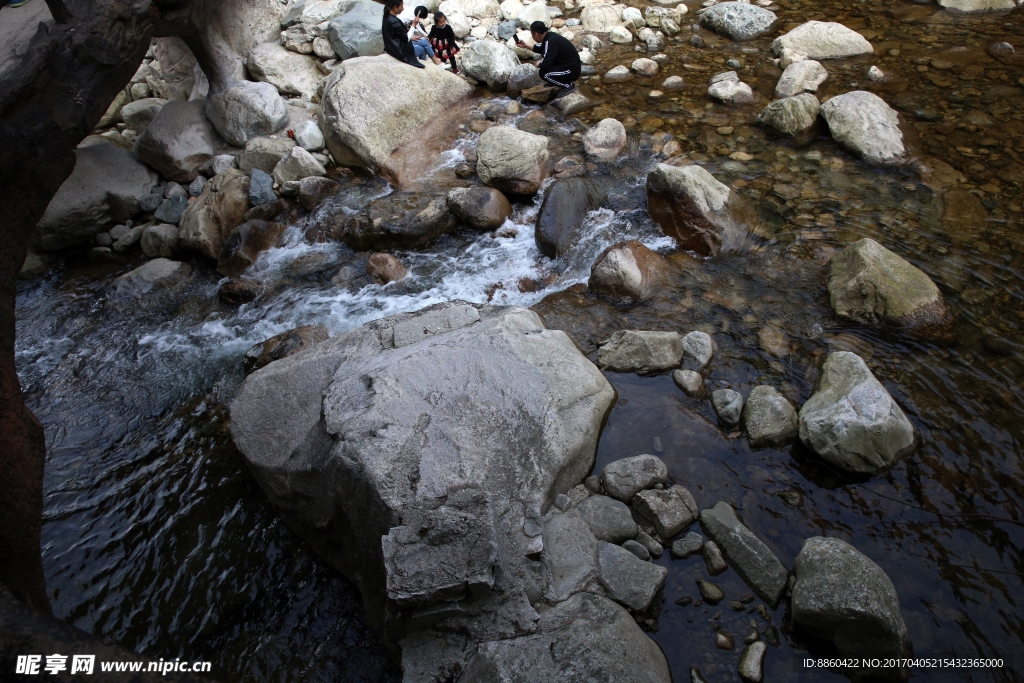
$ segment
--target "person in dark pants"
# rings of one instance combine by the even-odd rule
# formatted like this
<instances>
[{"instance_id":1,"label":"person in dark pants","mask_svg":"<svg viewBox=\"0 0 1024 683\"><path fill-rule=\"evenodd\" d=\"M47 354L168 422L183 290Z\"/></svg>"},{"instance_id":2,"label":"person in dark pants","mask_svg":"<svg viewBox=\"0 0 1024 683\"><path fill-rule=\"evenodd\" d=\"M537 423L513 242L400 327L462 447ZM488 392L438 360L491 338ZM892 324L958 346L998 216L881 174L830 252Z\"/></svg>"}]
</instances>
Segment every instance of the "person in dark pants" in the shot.
<instances>
[{"instance_id":1,"label":"person in dark pants","mask_svg":"<svg viewBox=\"0 0 1024 683\"><path fill-rule=\"evenodd\" d=\"M414 48L408 37L408 31L405 25L398 17L404 9L404 0L387 0L384 9L384 17L382 27L382 34L385 52L398 60L419 68L426 68L416 57Z\"/></svg>"},{"instance_id":2,"label":"person in dark pants","mask_svg":"<svg viewBox=\"0 0 1024 683\"><path fill-rule=\"evenodd\" d=\"M531 35L535 42L533 51L543 56L538 68L540 77L547 82L560 88L555 98L560 98L576 90L575 81L580 78L582 63L577 50L569 40L558 34L550 31L542 21L535 21L530 25ZM516 44L520 46L526 45L516 36Z\"/></svg>"}]
</instances>

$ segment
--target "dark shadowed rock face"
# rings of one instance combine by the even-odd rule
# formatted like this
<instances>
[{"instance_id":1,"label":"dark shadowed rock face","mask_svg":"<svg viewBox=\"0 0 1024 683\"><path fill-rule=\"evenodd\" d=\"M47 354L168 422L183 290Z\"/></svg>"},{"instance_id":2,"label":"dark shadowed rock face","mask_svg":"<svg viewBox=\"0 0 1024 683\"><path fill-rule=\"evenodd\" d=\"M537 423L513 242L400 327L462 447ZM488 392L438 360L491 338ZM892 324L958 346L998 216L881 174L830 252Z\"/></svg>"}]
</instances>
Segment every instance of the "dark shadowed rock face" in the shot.
<instances>
[{"instance_id":1,"label":"dark shadowed rock face","mask_svg":"<svg viewBox=\"0 0 1024 683\"><path fill-rule=\"evenodd\" d=\"M321 325L307 325L293 329L270 338L253 346L247 351L243 366L246 374L251 374L275 361L291 356L328 339L329 335L327 328Z\"/></svg>"},{"instance_id":2,"label":"dark shadowed rock face","mask_svg":"<svg viewBox=\"0 0 1024 683\"><path fill-rule=\"evenodd\" d=\"M442 195L398 193L376 200L367 213L354 216L338 216L336 231L348 245L358 250L378 250L411 249L424 246L453 229L458 223L449 209L446 197Z\"/></svg>"},{"instance_id":3,"label":"dark shadowed rock face","mask_svg":"<svg viewBox=\"0 0 1024 683\"><path fill-rule=\"evenodd\" d=\"M610 246L599 255L592 266L588 286L589 290L620 300L632 302L641 302L653 298L660 287L669 276L671 269L670 261L656 252L652 251L637 240L630 240Z\"/></svg>"},{"instance_id":4,"label":"dark shadowed rock face","mask_svg":"<svg viewBox=\"0 0 1024 683\"><path fill-rule=\"evenodd\" d=\"M607 196L607 188L603 182L587 178L569 178L556 181L547 192L537 219L535 236L538 248L544 255L553 258L567 254L579 239L583 232L583 222L588 212L593 211L601 207Z\"/></svg>"},{"instance_id":5,"label":"dark shadowed rock face","mask_svg":"<svg viewBox=\"0 0 1024 683\"><path fill-rule=\"evenodd\" d=\"M235 277L239 275L256 261L260 253L277 246L286 226L282 223L258 220L252 220L240 225L233 230L225 241L220 253L217 270L220 274L230 277Z\"/></svg>"},{"instance_id":6,"label":"dark shadowed rock face","mask_svg":"<svg viewBox=\"0 0 1024 683\"><path fill-rule=\"evenodd\" d=\"M700 255L711 256L726 252L741 250L752 237L762 231L761 222L756 210L749 201L720 182L704 169L695 165L677 167L659 163L647 178L648 208L652 217L667 235L674 238L682 249L691 250Z\"/></svg>"}]
</instances>

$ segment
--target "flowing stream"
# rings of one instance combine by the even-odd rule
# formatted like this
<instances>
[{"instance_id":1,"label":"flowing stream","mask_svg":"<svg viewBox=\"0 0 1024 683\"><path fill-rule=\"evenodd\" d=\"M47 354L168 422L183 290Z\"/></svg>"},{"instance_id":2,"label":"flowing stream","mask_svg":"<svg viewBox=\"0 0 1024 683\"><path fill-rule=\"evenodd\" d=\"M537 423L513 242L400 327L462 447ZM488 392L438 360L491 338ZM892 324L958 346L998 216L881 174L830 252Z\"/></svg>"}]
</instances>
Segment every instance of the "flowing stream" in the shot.
<instances>
[{"instance_id":1,"label":"flowing stream","mask_svg":"<svg viewBox=\"0 0 1024 683\"><path fill-rule=\"evenodd\" d=\"M659 77L611 87L593 80L582 89L601 104L577 117L586 126L613 115L632 129L630 155L592 171L612 183L616 206L590 213L575 252L558 262L539 255L532 226L544 194L519 204L500 236L458 230L419 252L397 253L412 275L388 286L333 284L330 275L360 259L344 245L306 243L300 225L290 226L282 246L265 253L246 275L265 281L272 294L235 309L217 302L218 275L203 263L186 293L171 307L119 303L110 297L112 279L138 264L95 266L70 255L50 273L21 283L18 296L17 363L27 402L47 429L43 561L55 614L87 631L155 657L212 660L214 677L224 681L393 681L401 674L365 626L358 593L284 526L255 483L230 439L228 405L244 376L240 362L251 345L299 325L318 323L337 334L376 318L450 299L534 306L549 327L565 330L592 359L598 343L617 329L704 330L718 345L709 384L746 393L757 384L773 384L798 407L810 396L822 360L829 350L851 350L861 355L913 422L920 443L914 453L886 474L856 481L828 467L801 446L752 451L745 439L720 429L709 402L687 398L667 376L606 375L620 394L600 440L595 472L614 459L646 452L658 454L703 507L725 499L790 568L805 538L818 535L842 537L879 564L894 582L916 655L1003 658L1004 668L914 670L913 681L1012 681L1024 679L1024 530L1022 325L1024 321L1023 67L989 59L984 46L1005 39L1024 52L1022 10L965 17L923 5L787 2L776 12L786 21L839 20L873 40L875 56L824 63L831 73L818 97L868 86L863 73L874 63L903 80L879 93L903 112L921 153L941 158L963 173L964 209L955 220L942 218L937 191L911 170L877 170L861 163L824 134L804 146L772 138L754 123L758 108L728 109L706 98L707 80L736 58L741 79L769 95L779 74L768 58L769 38L738 44L700 30L707 48L669 41ZM745 251L694 262L652 302L626 309L585 292L590 264L606 245L634 238L666 254L674 248L647 216L643 180L666 133L715 176L758 202L774 233ZM830 314L824 283L825 263L839 247L870 236L922 269L940 285L955 313L957 342L944 345L838 322ZM670 568L661 614L642 625L663 648L678 682L697 664L710 681L734 680L739 651L715 650L715 623L739 641L765 618L728 606L749 590L732 570L714 579L728 596L718 606L674 604L685 595L699 600L694 579L709 578L700 557L673 562L666 553L658 562ZM783 606L770 615L782 638L765 659L765 681L839 681L840 673L802 668L802 658L829 652L792 632ZM553 136L553 160L582 151L572 124L525 116L529 108L508 123ZM476 135L463 131L419 186L440 191L458 184L452 167L474 149ZM329 210L356 210L392 190L379 180L356 179L346 183ZM614 45L598 53L598 74L643 55ZM685 77L686 90L652 98L647 94L671 73ZM509 101L480 91L480 106Z\"/></svg>"}]
</instances>

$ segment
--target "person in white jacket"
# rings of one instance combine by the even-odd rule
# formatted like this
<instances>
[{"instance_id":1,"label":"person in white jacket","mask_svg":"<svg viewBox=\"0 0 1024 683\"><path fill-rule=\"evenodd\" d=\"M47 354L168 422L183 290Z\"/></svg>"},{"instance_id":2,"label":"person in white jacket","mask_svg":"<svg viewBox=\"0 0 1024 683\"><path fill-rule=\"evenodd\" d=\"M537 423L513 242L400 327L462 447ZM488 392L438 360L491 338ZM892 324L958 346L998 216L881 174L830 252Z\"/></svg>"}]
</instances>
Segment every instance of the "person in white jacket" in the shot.
<instances>
[{"instance_id":1,"label":"person in white jacket","mask_svg":"<svg viewBox=\"0 0 1024 683\"><path fill-rule=\"evenodd\" d=\"M417 6L414 11L414 16L409 25L408 37L414 48L417 59L423 59L428 56L436 65L440 65L441 61L436 55L427 38L427 33L422 22L428 17L428 9L424 6Z\"/></svg>"}]
</instances>

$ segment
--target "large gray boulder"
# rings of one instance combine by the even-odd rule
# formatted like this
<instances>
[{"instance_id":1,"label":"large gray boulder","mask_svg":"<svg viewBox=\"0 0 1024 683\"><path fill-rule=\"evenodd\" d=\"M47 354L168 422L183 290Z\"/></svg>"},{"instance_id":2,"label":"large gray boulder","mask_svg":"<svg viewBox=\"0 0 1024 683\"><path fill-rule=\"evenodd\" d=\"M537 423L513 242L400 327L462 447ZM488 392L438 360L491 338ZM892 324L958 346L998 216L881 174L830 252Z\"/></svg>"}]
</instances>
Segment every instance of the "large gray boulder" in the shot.
<instances>
[{"instance_id":1,"label":"large gray boulder","mask_svg":"<svg viewBox=\"0 0 1024 683\"><path fill-rule=\"evenodd\" d=\"M789 577L789 572L772 551L739 520L731 506L723 501L700 512L701 525L709 539L718 545L728 563L756 594L774 609L778 606Z\"/></svg>"},{"instance_id":2,"label":"large gray boulder","mask_svg":"<svg viewBox=\"0 0 1024 683\"><path fill-rule=\"evenodd\" d=\"M864 91L852 91L829 99L821 107L820 113L826 121L834 139L870 164L877 165L900 165L907 162L908 154L899 125L898 113L887 105L878 95Z\"/></svg>"},{"instance_id":3,"label":"large gray boulder","mask_svg":"<svg viewBox=\"0 0 1024 683\"><path fill-rule=\"evenodd\" d=\"M191 265L162 258L156 258L117 278L113 284L115 299L129 299L144 298L150 303L161 300L165 297L180 292L191 280L193 269Z\"/></svg>"},{"instance_id":4,"label":"large gray boulder","mask_svg":"<svg viewBox=\"0 0 1024 683\"><path fill-rule=\"evenodd\" d=\"M223 138L236 147L243 147L250 139L269 135L283 128L288 122L288 111L284 101L278 93L276 88L269 83L244 81L231 81L226 87L210 90L203 110L206 116Z\"/></svg>"},{"instance_id":5,"label":"large gray boulder","mask_svg":"<svg viewBox=\"0 0 1024 683\"><path fill-rule=\"evenodd\" d=\"M863 36L839 23L831 22L809 21L775 39L771 46L776 55L781 55L785 48L814 60L851 57L862 54L871 54L873 49L870 43Z\"/></svg>"},{"instance_id":6,"label":"large gray boulder","mask_svg":"<svg viewBox=\"0 0 1024 683\"><path fill-rule=\"evenodd\" d=\"M486 83L490 89L499 92L506 91L513 70L520 64L518 57L504 43L488 40L478 40L471 43L461 51L461 65L465 73L477 80Z\"/></svg>"},{"instance_id":7,"label":"large gray boulder","mask_svg":"<svg viewBox=\"0 0 1024 683\"><path fill-rule=\"evenodd\" d=\"M610 338L601 343L598 353L597 363L599 367L616 372L635 372L639 374L650 374L664 371L679 367L683 356L682 342L678 332L668 332L628 330L621 330L612 334Z\"/></svg>"},{"instance_id":8,"label":"large gray boulder","mask_svg":"<svg viewBox=\"0 0 1024 683\"><path fill-rule=\"evenodd\" d=\"M778 24L778 18L773 12L758 6L743 2L727 2L714 5L700 14L700 25L710 30L738 41L750 40L772 32Z\"/></svg>"},{"instance_id":9,"label":"large gray boulder","mask_svg":"<svg viewBox=\"0 0 1024 683\"><path fill-rule=\"evenodd\" d=\"M907 629L901 615L899 599L891 580L877 564L846 542L837 538L812 537L806 540L795 561L794 570L796 579L792 594L792 612L794 625L833 642L840 657L875 658L897 657L905 652Z\"/></svg>"},{"instance_id":10,"label":"large gray boulder","mask_svg":"<svg viewBox=\"0 0 1024 683\"><path fill-rule=\"evenodd\" d=\"M293 52L276 43L263 43L254 48L250 54L247 63L248 70L256 80L270 83L283 95L300 95L307 92L315 92L318 82L324 77L315 58Z\"/></svg>"},{"instance_id":11,"label":"large gray boulder","mask_svg":"<svg viewBox=\"0 0 1024 683\"><path fill-rule=\"evenodd\" d=\"M583 592L541 614L537 634L505 640L485 643L480 646L458 683L473 683L490 680L523 683L538 681L557 683L606 680L627 683L669 683L672 679L663 653L657 643L641 630L626 609L605 598Z\"/></svg>"},{"instance_id":12,"label":"large gray boulder","mask_svg":"<svg viewBox=\"0 0 1024 683\"><path fill-rule=\"evenodd\" d=\"M251 207L249 194L250 178L237 169L229 169L210 180L204 187L202 194L189 204L182 216L179 228L179 243L183 249L194 251L207 258L215 261L219 259L224 242L233 230L242 223L245 215Z\"/></svg>"},{"instance_id":13,"label":"large gray boulder","mask_svg":"<svg viewBox=\"0 0 1024 683\"><path fill-rule=\"evenodd\" d=\"M801 408L799 414L801 441L826 461L847 471L860 474L872 474L893 465L913 448L915 439L913 426L900 408L858 355L849 352L834 352L827 356L813 394Z\"/></svg>"},{"instance_id":14,"label":"large gray boulder","mask_svg":"<svg viewBox=\"0 0 1024 683\"><path fill-rule=\"evenodd\" d=\"M369 57L383 54L383 40L381 32L382 14L381 6L372 0L360 0L346 4L347 9L341 14L330 19L327 32L331 45L340 59L345 60L354 57Z\"/></svg>"},{"instance_id":15,"label":"large gray boulder","mask_svg":"<svg viewBox=\"0 0 1024 683\"><path fill-rule=\"evenodd\" d=\"M477 173L483 183L510 194L533 195L547 176L549 159L548 138L505 126L494 126L481 134L477 148Z\"/></svg>"},{"instance_id":16,"label":"large gray boulder","mask_svg":"<svg viewBox=\"0 0 1024 683\"><path fill-rule=\"evenodd\" d=\"M469 96L473 88L466 81L432 64L420 70L386 55L375 57L358 57L347 60L338 66L325 84L318 122L326 140L327 147L338 164L364 167L381 174L391 181L400 184L404 162L403 155L395 151L406 144L419 144L425 127L443 117L455 105ZM387 83L389 87L380 87L380 83Z\"/></svg>"},{"instance_id":17,"label":"large gray boulder","mask_svg":"<svg viewBox=\"0 0 1024 683\"><path fill-rule=\"evenodd\" d=\"M870 238L864 238L848 246L829 260L828 289L831 307L838 317L863 323L908 327L932 328L944 326L948 322L949 312L941 292L932 280L922 271Z\"/></svg>"},{"instance_id":18,"label":"large gray boulder","mask_svg":"<svg viewBox=\"0 0 1024 683\"><path fill-rule=\"evenodd\" d=\"M600 180L591 178L560 178L547 188L535 225L535 241L541 253L551 258L556 258L570 253L580 242L586 233L584 222L589 212L599 209L607 198L608 190L606 183Z\"/></svg>"},{"instance_id":19,"label":"large gray boulder","mask_svg":"<svg viewBox=\"0 0 1024 683\"><path fill-rule=\"evenodd\" d=\"M791 137L799 135L811 129L817 121L820 108L820 103L812 93L803 93L772 102L763 109L758 118L758 122L784 136Z\"/></svg>"},{"instance_id":20,"label":"large gray boulder","mask_svg":"<svg viewBox=\"0 0 1024 683\"><path fill-rule=\"evenodd\" d=\"M755 232L760 231L760 220L754 207L749 201L716 179L700 166L690 165L679 167L658 163L647 177L648 208L651 215L666 235L674 238L682 249L691 250L701 255L712 255L741 249Z\"/></svg>"},{"instance_id":21,"label":"large gray boulder","mask_svg":"<svg viewBox=\"0 0 1024 683\"><path fill-rule=\"evenodd\" d=\"M442 674L457 679L469 666L475 652L547 633L538 614L564 599L547 601L549 568L527 556L548 553L540 519L558 495L579 483L592 468L600 426L615 397L612 387L563 332L546 330L539 316L523 308L478 306L454 302L375 321L266 366L246 378L231 408L232 435L269 499L327 562L353 580L361 590L370 621L390 641L401 644L410 680L427 680ZM428 628L449 642L471 642L467 648L447 648L444 663L424 632L416 642L402 637ZM644 663L627 654L626 660L648 672L664 671L663 656ZM600 657L604 667L620 667L621 645ZM518 649L518 668L538 665ZM647 680L668 681L660 672ZM593 658L577 666L598 665Z\"/></svg>"},{"instance_id":22,"label":"large gray boulder","mask_svg":"<svg viewBox=\"0 0 1024 683\"><path fill-rule=\"evenodd\" d=\"M668 572L667 568L642 560L625 548L601 541L598 545L598 562L600 581L610 598L636 611L641 611L647 609L658 592L664 585Z\"/></svg>"},{"instance_id":23,"label":"large gray boulder","mask_svg":"<svg viewBox=\"0 0 1024 683\"><path fill-rule=\"evenodd\" d=\"M203 113L204 101L191 102L171 101L161 108L138 139L136 150L139 159L156 170L166 179L181 183L191 183L199 174L199 169L212 158L227 149L228 145Z\"/></svg>"},{"instance_id":24,"label":"large gray boulder","mask_svg":"<svg viewBox=\"0 0 1024 683\"><path fill-rule=\"evenodd\" d=\"M798 433L798 417L795 409L790 402L773 387L766 385L760 385L753 388L744 403L741 415L741 423L752 447L782 446L795 440Z\"/></svg>"},{"instance_id":25,"label":"large gray boulder","mask_svg":"<svg viewBox=\"0 0 1024 683\"><path fill-rule=\"evenodd\" d=\"M75 149L76 161L74 170L51 200L37 226L33 242L34 248L43 251L60 249L87 241L104 230L108 223L126 221L140 211L139 198L148 193L158 179L156 175L137 160L132 153L109 144L98 144Z\"/></svg>"},{"instance_id":26,"label":"large gray boulder","mask_svg":"<svg viewBox=\"0 0 1024 683\"><path fill-rule=\"evenodd\" d=\"M139 135L143 134L151 121L152 121L167 102L167 100L156 98L145 98L126 104L122 109L122 116L125 123Z\"/></svg>"}]
</instances>

